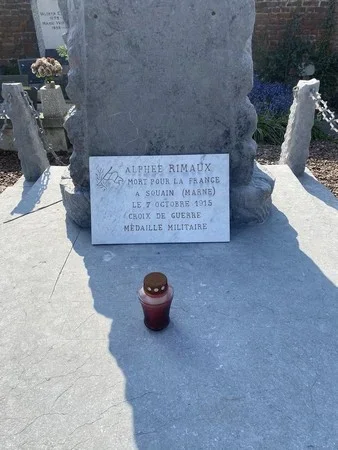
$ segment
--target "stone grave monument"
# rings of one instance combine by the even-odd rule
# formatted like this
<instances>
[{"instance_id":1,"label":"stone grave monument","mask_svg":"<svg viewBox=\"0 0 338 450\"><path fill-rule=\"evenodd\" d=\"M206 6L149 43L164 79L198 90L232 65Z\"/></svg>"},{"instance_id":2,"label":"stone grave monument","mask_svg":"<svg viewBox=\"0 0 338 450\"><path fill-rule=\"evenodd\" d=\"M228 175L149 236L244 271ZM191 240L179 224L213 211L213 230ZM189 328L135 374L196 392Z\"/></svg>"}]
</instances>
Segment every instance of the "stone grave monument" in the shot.
<instances>
[{"instance_id":1,"label":"stone grave monument","mask_svg":"<svg viewBox=\"0 0 338 450\"><path fill-rule=\"evenodd\" d=\"M59 46L64 44L62 36L66 29L66 25L63 19L63 17L58 4L58 0L31 0L31 5L36 31L40 55L45 56L46 51L54 50Z\"/></svg>"},{"instance_id":2,"label":"stone grave monument","mask_svg":"<svg viewBox=\"0 0 338 450\"><path fill-rule=\"evenodd\" d=\"M261 222L269 215L274 180L255 163L256 145L252 137L256 127L256 113L247 96L252 87L253 76L251 41L255 18L255 0L212 0L183 2L178 0L130 2L106 0L58 0L68 29L65 39L68 47L70 65L68 95L76 106L69 114L65 125L74 150L70 162L69 175L65 175L61 185L64 203L70 217L81 226L90 227L89 156L183 155L227 153L230 157L230 193L232 222L239 223Z\"/></svg>"}]
</instances>

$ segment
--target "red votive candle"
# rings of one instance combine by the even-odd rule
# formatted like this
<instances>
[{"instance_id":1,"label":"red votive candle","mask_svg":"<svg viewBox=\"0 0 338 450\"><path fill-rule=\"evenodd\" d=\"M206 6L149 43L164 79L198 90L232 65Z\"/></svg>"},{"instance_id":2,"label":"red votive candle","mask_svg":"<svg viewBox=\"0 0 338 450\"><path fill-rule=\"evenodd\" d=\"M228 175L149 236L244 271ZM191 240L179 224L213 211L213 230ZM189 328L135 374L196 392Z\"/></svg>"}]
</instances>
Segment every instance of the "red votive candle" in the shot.
<instances>
[{"instance_id":1,"label":"red votive candle","mask_svg":"<svg viewBox=\"0 0 338 450\"><path fill-rule=\"evenodd\" d=\"M168 326L170 322L170 309L173 298L173 288L168 283L167 277L163 274L158 272L154 272L147 275L144 279L143 285L138 292L138 296L144 312L144 324L150 329L154 331L158 331L162 330Z\"/></svg>"}]
</instances>

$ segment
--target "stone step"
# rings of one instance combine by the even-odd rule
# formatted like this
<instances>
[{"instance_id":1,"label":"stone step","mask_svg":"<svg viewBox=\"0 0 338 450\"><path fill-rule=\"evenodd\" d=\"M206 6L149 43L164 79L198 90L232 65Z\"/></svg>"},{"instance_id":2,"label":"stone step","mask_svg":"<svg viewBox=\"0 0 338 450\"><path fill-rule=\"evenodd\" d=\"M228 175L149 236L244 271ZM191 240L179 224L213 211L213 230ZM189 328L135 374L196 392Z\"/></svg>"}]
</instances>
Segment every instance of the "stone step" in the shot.
<instances>
[{"instance_id":1,"label":"stone step","mask_svg":"<svg viewBox=\"0 0 338 450\"><path fill-rule=\"evenodd\" d=\"M62 201L61 194L59 187L61 177L66 167L50 166L35 183L29 183L25 181L23 177L12 187L6 189L0 197L0 223L9 222L18 218L36 211L53 205Z\"/></svg>"}]
</instances>

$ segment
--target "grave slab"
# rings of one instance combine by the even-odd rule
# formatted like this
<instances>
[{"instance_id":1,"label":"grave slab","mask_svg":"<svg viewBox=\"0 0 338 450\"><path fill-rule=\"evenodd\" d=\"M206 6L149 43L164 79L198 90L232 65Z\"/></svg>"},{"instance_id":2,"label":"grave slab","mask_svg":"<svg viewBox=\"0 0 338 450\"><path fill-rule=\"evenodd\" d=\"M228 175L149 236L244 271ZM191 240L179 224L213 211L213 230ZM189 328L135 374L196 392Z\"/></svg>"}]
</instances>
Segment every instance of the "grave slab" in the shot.
<instances>
[{"instance_id":1,"label":"grave slab","mask_svg":"<svg viewBox=\"0 0 338 450\"><path fill-rule=\"evenodd\" d=\"M10 188L5 190L4 194L1 195L1 203L2 207L0 211L0 222L9 222L17 219L20 217L48 207L61 202L62 200L59 184L66 167L50 166L43 173L36 183L26 182L22 176L17 184Z\"/></svg>"},{"instance_id":2,"label":"grave slab","mask_svg":"<svg viewBox=\"0 0 338 450\"><path fill-rule=\"evenodd\" d=\"M91 247L89 230L81 230L65 218L64 209L59 204L0 226L1 299L0 340L1 345L0 428L3 449L124 449L225 449L261 449L336 448L338 441L338 375L336 339L337 309L338 213L336 208L327 204L327 190L318 186L310 194L285 165L268 168L276 178L273 214L265 224L233 229L231 244L206 244L111 246ZM152 270L160 270L166 273L175 290L171 326L163 333L152 333L144 327L136 293L144 275ZM58 189L53 183L48 189Z\"/></svg>"}]
</instances>

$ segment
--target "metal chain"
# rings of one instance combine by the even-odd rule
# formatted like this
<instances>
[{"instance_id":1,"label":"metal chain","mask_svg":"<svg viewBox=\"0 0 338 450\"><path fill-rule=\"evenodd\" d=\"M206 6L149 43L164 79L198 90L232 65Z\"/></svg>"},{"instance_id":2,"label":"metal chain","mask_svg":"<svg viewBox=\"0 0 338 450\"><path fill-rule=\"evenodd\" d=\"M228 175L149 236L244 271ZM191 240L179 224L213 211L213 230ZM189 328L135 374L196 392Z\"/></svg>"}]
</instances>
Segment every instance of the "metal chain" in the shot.
<instances>
[{"instance_id":1,"label":"metal chain","mask_svg":"<svg viewBox=\"0 0 338 450\"><path fill-rule=\"evenodd\" d=\"M319 112L323 120L324 120L330 124L331 129L338 133L338 119L335 118L335 113L329 109L328 104L327 102L323 100L320 93L313 90L309 92L311 97L316 103L316 108Z\"/></svg>"},{"instance_id":2,"label":"metal chain","mask_svg":"<svg viewBox=\"0 0 338 450\"><path fill-rule=\"evenodd\" d=\"M0 140L4 134L5 131L8 127L9 129L8 119L8 115L7 117L6 112L4 108L3 111L1 115L0 114L0 119L4 118L4 123L2 127L1 126L0 135Z\"/></svg>"},{"instance_id":3,"label":"metal chain","mask_svg":"<svg viewBox=\"0 0 338 450\"><path fill-rule=\"evenodd\" d=\"M1 120L2 118L4 119L4 123L0 131L0 139L2 139L4 135L6 129L9 128L8 119L8 117L6 113L5 101L4 100L2 107L3 108L2 113L0 116ZM11 94L8 94L8 100L9 102L11 98Z\"/></svg>"},{"instance_id":4,"label":"metal chain","mask_svg":"<svg viewBox=\"0 0 338 450\"><path fill-rule=\"evenodd\" d=\"M56 161L61 165L65 165L57 155L53 149L53 147L51 143L47 141L46 135L44 130L43 125L39 112L35 109L33 104L27 92L25 90L24 92L24 96L28 104L30 110L37 123L40 138L47 153L51 153Z\"/></svg>"}]
</instances>

